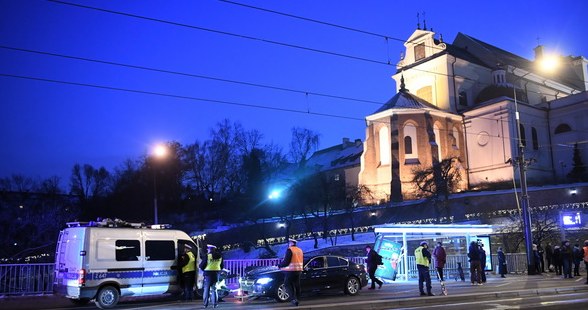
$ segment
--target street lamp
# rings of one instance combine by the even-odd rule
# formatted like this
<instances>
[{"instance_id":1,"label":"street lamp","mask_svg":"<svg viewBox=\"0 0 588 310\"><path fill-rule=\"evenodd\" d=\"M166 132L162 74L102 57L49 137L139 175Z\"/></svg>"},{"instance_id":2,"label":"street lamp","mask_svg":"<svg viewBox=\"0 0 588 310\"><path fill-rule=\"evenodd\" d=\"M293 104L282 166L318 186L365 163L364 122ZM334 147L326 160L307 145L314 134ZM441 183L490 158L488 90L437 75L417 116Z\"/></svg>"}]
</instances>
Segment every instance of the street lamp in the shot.
<instances>
[{"instance_id":1,"label":"street lamp","mask_svg":"<svg viewBox=\"0 0 588 310\"><path fill-rule=\"evenodd\" d=\"M513 82L513 95L515 110L515 115L519 153L515 162L519 169L521 186L521 196L520 200L521 208L521 215L523 219L523 224L526 252L528 267L528 275L536 275L536 267L534 259L532 238L531 219L529 209L529 201L527 183L527 168L529 163L525 158L525 147L521 133L520 114L519 114L516 90L516 84ZM539 64L542 71L553 71L558 65L557 59L553 57L549 57L543 56ZM515 82L520 80L532 72L530 71L518 77ZM512 72L514 76L514 67Z\"/></svg>"},{"instance_id":2,"label":"street lamp","mask_svg":"<svg viewBox=\"0 0 588 310\"><path fill-rule=\"evenodd\" d=\"M285 240L287 241L289 238L290 227L290 223L288 219L286 214L286 216L281 216L281 219L277 226L279 229L284 228L285 230ZM282 199L284 192L284 188L273 188L268 195L268 200L275 201Z\"/></svg>"},{"instance_id":3,"label":"street lamp","mask_svg":"<svg viewBox=\"0 0 588 310\"><path fill-rule=\"evenodd\" d=\"M166 145L160 144L159 144L154 148L153 153L153 167L154 173L153 171L154 179L153 177L154 191L154 224L158 224L158 214L157 193L157 178L156 180L157 171L155 168L155 160L158 159L165 158L167 155L168 150Z\"/></svg>"}]
</instances>

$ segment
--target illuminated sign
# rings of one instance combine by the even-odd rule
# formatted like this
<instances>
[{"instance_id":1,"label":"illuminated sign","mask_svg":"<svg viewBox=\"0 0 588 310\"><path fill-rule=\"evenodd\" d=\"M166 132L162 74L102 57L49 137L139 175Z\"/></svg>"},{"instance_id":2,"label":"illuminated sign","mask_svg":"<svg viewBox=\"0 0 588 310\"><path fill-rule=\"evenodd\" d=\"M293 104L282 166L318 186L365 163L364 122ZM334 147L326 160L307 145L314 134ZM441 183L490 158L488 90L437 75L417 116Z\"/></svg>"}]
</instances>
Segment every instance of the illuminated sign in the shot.
<instances>
[{"instance_id":1,"label":"illuminated sign","mask_svg":"<svg viewBox=\"0 0 588 310\"><path fill-rule=\"evenodd\" d=\"M564 226L581 226L582 224L581 212L567 212L561 214L561 219L563 227Z\"/></svg>"}]
</instances>

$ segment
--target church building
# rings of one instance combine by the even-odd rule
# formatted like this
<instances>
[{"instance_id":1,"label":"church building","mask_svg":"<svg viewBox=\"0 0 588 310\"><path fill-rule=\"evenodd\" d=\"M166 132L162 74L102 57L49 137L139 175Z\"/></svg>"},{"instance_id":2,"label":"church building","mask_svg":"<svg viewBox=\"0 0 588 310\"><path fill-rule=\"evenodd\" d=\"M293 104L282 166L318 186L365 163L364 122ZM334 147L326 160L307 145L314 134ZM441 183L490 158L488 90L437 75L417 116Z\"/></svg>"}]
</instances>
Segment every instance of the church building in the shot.
<instances>
[{"instance_id":1,"label":"church building","mask_svg":"<svg viewBox=\"0 0 588 310\"><path fill-rule=\"evenodd\" d=\"M542 70L541 65L551 59L539 45L535 49L535 59L528 60L460 32L452 43L446 43L431 30L417 29L405 43L405 56L398 62L396 73L392 76L397 86L397 94L366 118L367 128L358 180L360 185L370 188L374 201L397 201L420 198L413 181L414 169L428 168L445 160L451 160L461 175L457 190L475 189L485 184L521 180L513 163L521 163L521 148L526 159L528 179L530 183L556 183L564 180L573 167L574 150L578 149L584 163L588 163L588 124L584 119L588 116L588 61L585 57L556 56L559 67L551 71Z\"/></svg>"}]
</instances>

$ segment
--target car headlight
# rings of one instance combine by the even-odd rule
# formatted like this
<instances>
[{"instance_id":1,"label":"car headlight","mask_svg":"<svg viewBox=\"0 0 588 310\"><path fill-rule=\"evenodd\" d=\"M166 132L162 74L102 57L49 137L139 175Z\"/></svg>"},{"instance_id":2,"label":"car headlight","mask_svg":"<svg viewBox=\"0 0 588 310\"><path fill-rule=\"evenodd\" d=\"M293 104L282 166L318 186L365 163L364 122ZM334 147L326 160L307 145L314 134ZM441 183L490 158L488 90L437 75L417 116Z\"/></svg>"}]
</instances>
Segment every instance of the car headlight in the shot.
<instances>
[{"instance_id":1,"label":"car headlight","mask_svg":"<svg viewBox=\"0 0 588 310\"><path fill-rule=\"evenodd\" d=\"M274 279L267 277L262 277L264 278L260 278L254 282L257 284L264 285L272 281Z\"/></svg>"}]
</instances>

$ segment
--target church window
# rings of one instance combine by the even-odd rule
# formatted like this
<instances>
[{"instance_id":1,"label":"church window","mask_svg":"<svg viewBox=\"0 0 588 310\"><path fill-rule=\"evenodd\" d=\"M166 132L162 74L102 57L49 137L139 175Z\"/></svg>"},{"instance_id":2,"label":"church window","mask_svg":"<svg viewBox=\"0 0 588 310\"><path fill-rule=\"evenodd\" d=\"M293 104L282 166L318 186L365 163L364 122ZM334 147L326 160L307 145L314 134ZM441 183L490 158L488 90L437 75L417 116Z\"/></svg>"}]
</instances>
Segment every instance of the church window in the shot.
<instances>
[{"instance_id":1,"label":"church window","mask_svg":"<svg viewBox=\"0 0 588 310\"><path fill-rule=\"evenodd\" d=\"M388 127L384 126L379 131L379 140L380 146L379 144L380 154L380 165L385 165L390 164L390 158L391 154L390 153L389 132Z\"/></svg>"},{"instance_id":2,"label":"church window","mask_svg":"<svg viewBox=\"0 0 588 310\"><path fill-rule=\"evenodd\" d=\"M535 127L532 127L532 140L533 150L538 150L539 148L538 136L537 131Z\"/></svg>"},{"instance_id":3,"label":"church window","mask_svg":"<svg viewBox=\"0 0 588 310\"><path fill-rule=\"evenodd\" d=\"M525 129L523 125L521 123L519 127L520 129L520 142L525 148L526 146L526 138Z\"/></svg>"},{"instance_id":4,"label":"church window","mask_svg":"<svg viewBox=\"0 0 588 310\"><path fill-rule=\"evenodd\" d=\"M425 58L425 45L424 43L420 43L414 47L415 61L418 61Z\"/></svg>"},{"instance_id":5,"label":"church window","mask_svg":"<svg viewBox=\"0 0 588 310\"><path fill-rule=\"evenodd\" d=\"M571 131L571 127L567 124L564 123L559 125L555 128L554 134L559 134Z\"/></svg>"},{"instance_id":6,"label":"church window","mask_svg":"<svg viewBox=\"0 0 588 310\"><path fill-rule=\"evenodd\" d=\"M457 128L455 127L454 126L452 133L452 146L455 150L459 149L459 132Z\"/></svg>"},{"instance_id":7,"label":"church window","mask_svg":"<svg viewBox=\"0 0 588 310\"><path fill-rule=\"evenodd\" d=\"M418 159L417 136L417 131L415 125L409 123L404 126L404 149L405 159Z\"/></svg>"},{"instance_id":8,"label":"church window","mask_svg":"<svg viewBox=\"0 0 588 310\"><path fill-rule=\"evenodd\" d=\"M442 156L441 141L440 129L438 125L436 123L434 126L435 144L437 145L437 149L438 153L437 154L439 162L442 160Z\"/></svg>"}]
</instances>

